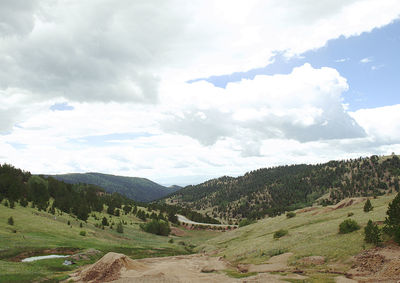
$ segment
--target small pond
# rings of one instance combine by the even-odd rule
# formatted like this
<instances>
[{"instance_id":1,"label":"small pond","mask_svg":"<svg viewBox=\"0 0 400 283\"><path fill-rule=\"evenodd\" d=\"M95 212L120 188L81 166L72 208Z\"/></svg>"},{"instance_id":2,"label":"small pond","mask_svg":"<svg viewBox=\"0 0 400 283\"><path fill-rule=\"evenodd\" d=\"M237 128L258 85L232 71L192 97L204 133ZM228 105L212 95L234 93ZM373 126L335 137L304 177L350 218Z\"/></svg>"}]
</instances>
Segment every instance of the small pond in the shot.
<instances>
[{"instance_id":1,"label":"small pond","mask_svg":"<svg viewBox=\"0 0 400 283\"><path fill-rule=\"evenodd\" d=\"M44 259L57 258L62 258L69 257L69 255L46 255L44 256L38 256L30 257L20 260L23 262L30 262Z\"/></svg>"}]
</instances>

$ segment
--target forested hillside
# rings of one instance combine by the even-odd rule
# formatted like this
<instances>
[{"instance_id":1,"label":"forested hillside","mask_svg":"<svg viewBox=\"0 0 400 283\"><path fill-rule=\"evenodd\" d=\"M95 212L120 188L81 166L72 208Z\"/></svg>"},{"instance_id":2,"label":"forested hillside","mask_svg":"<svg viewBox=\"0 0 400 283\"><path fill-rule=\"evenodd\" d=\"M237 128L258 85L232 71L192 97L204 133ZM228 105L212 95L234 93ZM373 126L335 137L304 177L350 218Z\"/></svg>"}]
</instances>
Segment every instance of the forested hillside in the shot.
<instances>
[{"instance_id":1,"label":"forested hillside","mask_svg":"<svg viewBox=\"0 0 400 283\"><path fill-rule=\"evenodd\" d=\"M249 172L242 176L235 178L226 176L208 181L195 186L188 186L178 191L168 198L165 202L194 209L223 220L235 222L243 218L261 218L267 215L272 216L278 215L283 212L311 205L315 203L325 205L334 204L347 197L360 196L375 196L384 194L389 191L399 191L400 160L397 156L393 155L386 157L374 156L343 161L331 161L326 164L281 166L270 168L264 168Z\"/></svg>"},{"instance_id":2,"label":"forested hillside","mask_svg":"<svg viewBox=\"0 0 400 283\"><path fill-rule=\"evenodd\" d=\"M117 192L133 200L141 202L149 202L161 198L178 190L180 187L165 187L149 180L144 178L119 176L99 173L86 173L82 174L76 173L72 174L52 175L52 177L67 183L76 184L81 183L92 184L103 188L110 193Z\"/></svg>"}]
</instances>

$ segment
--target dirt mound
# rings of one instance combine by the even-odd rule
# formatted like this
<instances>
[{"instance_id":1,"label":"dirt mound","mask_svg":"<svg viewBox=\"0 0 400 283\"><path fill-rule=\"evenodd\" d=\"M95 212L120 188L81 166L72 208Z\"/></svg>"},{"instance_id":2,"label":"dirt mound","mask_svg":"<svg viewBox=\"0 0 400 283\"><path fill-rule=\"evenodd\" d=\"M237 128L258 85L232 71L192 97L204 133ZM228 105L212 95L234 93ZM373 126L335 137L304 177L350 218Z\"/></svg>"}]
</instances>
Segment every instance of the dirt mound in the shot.
<instances>
[{"instance_id":1,"label":"dirt mound","mask_svg":"<svg viewBox=\"0 0 400 283\"><path fill-rule=\"evenodd\" d=\"M354 264L351 269L348 273L352 278L361 281L372 282L381 281L390 282L400 280L400 247L396 245L390 245L385 247L379 247L372 249L364 251L358 255L354 257Z\"/></svg>"},{"instance_id":2,"label":"dirt mound","mask_svg":"<svg viewBox=\"0 0 400 283\"><path fill-rule=\"evenodd\" d=\"M120 277L121 273L128 269L142 269L142 266L125 255L111 252L109 252L98 261L94 264L79 271L70 278L74 281L94 282L107 282L111 281L116 280Z\"/></svg>"}]
</instances>

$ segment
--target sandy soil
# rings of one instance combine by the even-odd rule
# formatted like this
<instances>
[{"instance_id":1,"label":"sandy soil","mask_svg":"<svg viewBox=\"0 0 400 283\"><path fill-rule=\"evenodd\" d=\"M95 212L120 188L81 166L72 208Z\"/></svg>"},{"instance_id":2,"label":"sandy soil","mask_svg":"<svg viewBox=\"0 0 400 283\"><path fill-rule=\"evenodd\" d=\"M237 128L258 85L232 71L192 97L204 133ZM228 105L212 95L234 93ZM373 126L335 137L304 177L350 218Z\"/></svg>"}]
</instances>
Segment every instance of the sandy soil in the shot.
<instances>
[{"instance_id":1,"label":"sandy soil","mask_svg":"<svg viewBox=\"0 0 400 283\"><path fill-rule=\"evenodd\" d=\"M400 281L400 247L391 243L390 245L383 247L379 247L365 251L354 257L354 264L351 270L346 274L351 278L360 282L396 282Z\"/></svg>"},{"instance_id":2,"label":"sandy soil","mask_svg":"<svg viewBox=\"0 0 400 283\"><path fill-rule=\"evenodd\" d=\"M289 253L274 257L270 259L267 264L261 265L249 265L249 272L262 272L256 275L240 279L231 278L223 271L228 269L235 270L227 261L220 257L212 257L200 254L157 258L150 258L137 260L133 260L123 254L109 253L92 265L83 268L71 276L70 280L77 282L116 282L120 283L131 282L213 282L217 283L232 282L288 282L284 279L295 279L302 280L307 277L295 274L284 276L266 272L287 270L287 260L292 254Z\"/></svg>"}]
</instances>

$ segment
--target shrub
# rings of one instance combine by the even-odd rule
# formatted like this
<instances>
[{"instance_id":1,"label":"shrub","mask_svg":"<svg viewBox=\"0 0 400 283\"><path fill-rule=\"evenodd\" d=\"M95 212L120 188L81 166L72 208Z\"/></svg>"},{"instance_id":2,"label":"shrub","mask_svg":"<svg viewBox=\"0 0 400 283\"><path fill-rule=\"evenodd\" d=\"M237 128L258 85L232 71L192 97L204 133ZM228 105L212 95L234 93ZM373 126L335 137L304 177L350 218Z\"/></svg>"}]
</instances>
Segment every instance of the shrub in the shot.
<instances>
[{"instance_id":1,"label":"shrub","mask_svg":"<svg viewBox=\"0 0 400 283\"><path fill-rule=\"evenodd\" d=\"M121 222L117 224L116 232L117 230L117 232L122 234L124 232L123 229L123 225Z\"/></svg>"},{"instance_id":2,"label":"shrub","mask_svg":"<svg viewBox=\"0 0 400 283\"><path fill-rule=\"evenodd\" d=\"M365 204L363 210L364 208L364 212L368 212L373 210L373 207L369 199L368 199Z\"/></svg>"},{"instance_id":3,"label":"shrub","mask_svg":"<svg viewBox=\"0 0 400 283\"><path fill-rule=\"evenodd\" d=\"M71 224L69 220L67 221L67 225L70 225Z\"/></svg>"},{"instance_id":4,"label":"shrub","mask_svg":"<svg viewBox=\"0 0 400 283\"><path fill-rule=\"evenodd\" d=\"M365 242L374 244L378 246L382 242L381 235L381 231L377 225L372 222L372 220L369 220L367 225L364 229L365 235Z\"/></svg>"},{"instance_id":5,"label":"shrub","mask_svg":"<svg viewBox=\"0 0 400 283\"><path fill-rule=\"evenodd\" d=\"M10 206L9 206L12 210L15 206L15 204L13 200L10 200L9 203Z\"/></svg>"},{"instance_id":6,"label":"shrub","mask_svg":"<svg viewBox=\"0 0 400 283\"><path fill-rule=\"evenodd\" d=\"M350 212L346 215L349 217L353 216L355 214L352 212Z\"/></svg>"},{"instance_id":7,"label":"shrub","mask_svg":"<svg viewBox=\"0 0 400 283\"><path fill-rule=\"evenodd\" d=\"M170 243L174 243L174 239L172 238L167 242Z\"/></svg>"},{"instance_id":8,"label":"shrub","mask_svg":"<svg viewBox=\"0 0 400 283\"><path fill-rule=\"evenodd\" d=\"M7 223L10 225L14 225L14 222L13 217L9 217Z\"/></svg>"},{"instance_id":9,"label":"shrub","mask_svg":"<svg viewBox=\"0 0 400 283\"><path fill-rule=\"evenodd\" d=\"M296 213L294 212L287 212L286 215L287 218L292 218L296 216Z\"/></svg>"},{"instance_id":10,"label":"shrub","mask_svg":"<svg viewBox=\"0 0 400 283\"><path fill-rule=\"evenodd\" d=\"M239 227L241 227L246 226L251 224L256 223L256 220L252 219L242 219L239 223Z\"/></svg>"},{"instance_id":11,"label":"shrub","mask_svg":"<svg viewBox=\"0 0 400 283\"><path fill-rule=\"evenodd\" d=\"M20 205L23 207L27 207L28 203L28 202L25 198L20 201Z\"/></svg>"},{"instance_id":12,"label":"shrub","mask_svg":"<svg viewBox=\"0 0 400 283\"><path fill-rule=\"evenodd\" d=\"M342 234L350 233L352 232L360 229L360 227L357 222L351 219L345 219L339 226L339 233Z\"/></svg>"},{"instance_id":13,"label":"shrub","mask_svg":"<svg viewBox=\"0 0 400 283\"><path fill-rule=\"evenodd\" d=\"M170 228L168 222L167 222L163 220L159 220L153 219L153 220L147 223L141 224L140 227L146 232L147 232L159 235L167 236L170 232Z\"/></svg>"},{"instance_id":14,"label":"shrub","mask_svg":"<svg viewBox=\"0 0 400 283\"><path fill-rule=\"evenodd\" d=\"M80 228L84 227L83 226L82 221L80 224Z\"/></svg>"},{"instance_id":15,"label":"shrub","mask_svg":"<svg viewBox=\"0 0 400 283\"><path fill-rule=\"evenodd\" d=\"M273 238L276 239L280 238L288 234L288 230L282 229L281 229L277 231L273 234Z\"/></svg>"},{"instance_id":16,"label":"shrub","mask_svg":"<svg viewBox=\"0 0 400 283\"><path fill-rule=\"evenodd\" d=\"M102 225L104 226L108 226L109 225L108 221L106 217L103 217L102 221Z\"/></svg>"},{"instance_id":17,"label":"shrub","mask_svg":"<svg viewBox=\"0 0 400 283\"><path fill-rule=\"evenodd\" d=\"M86 236L86 231L80 231L79 235L82 236Z\"/></svg>"}]
</instances>

